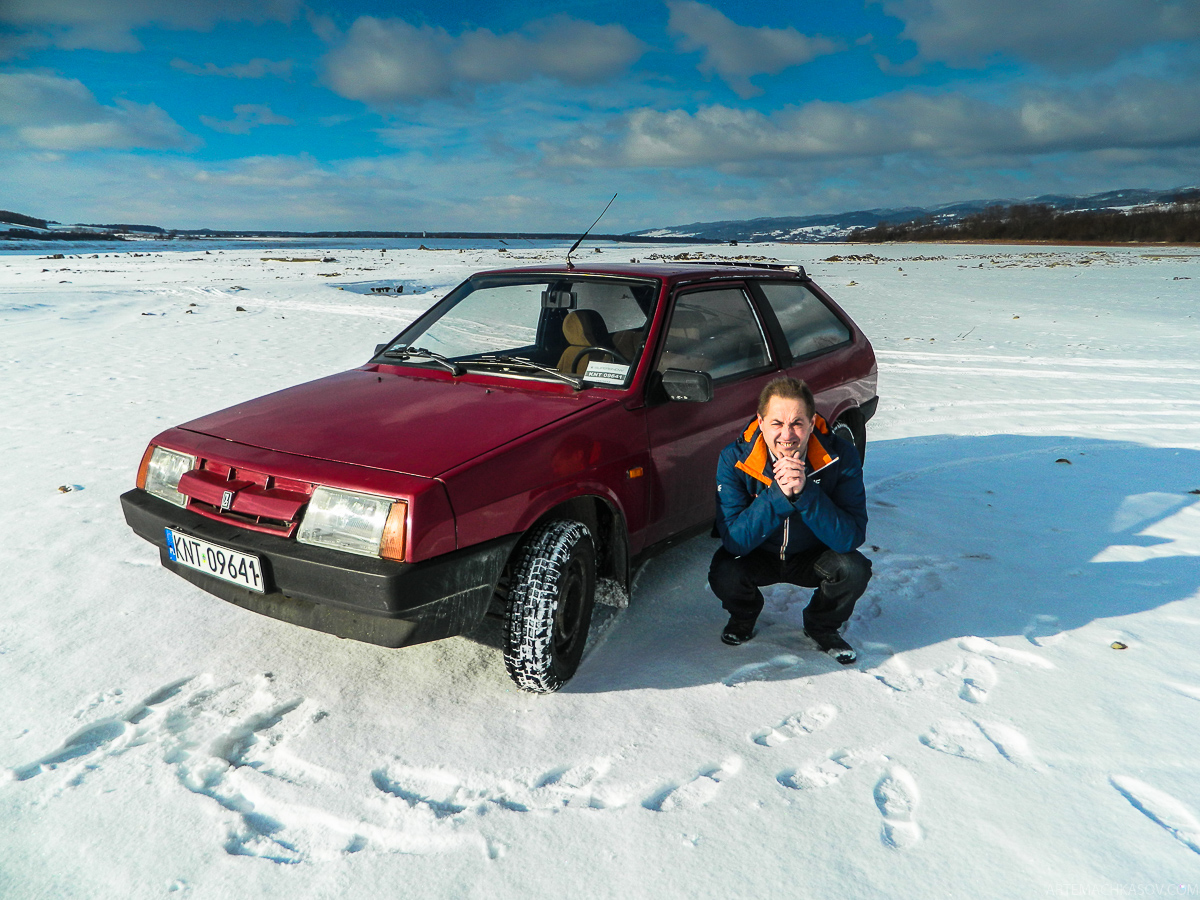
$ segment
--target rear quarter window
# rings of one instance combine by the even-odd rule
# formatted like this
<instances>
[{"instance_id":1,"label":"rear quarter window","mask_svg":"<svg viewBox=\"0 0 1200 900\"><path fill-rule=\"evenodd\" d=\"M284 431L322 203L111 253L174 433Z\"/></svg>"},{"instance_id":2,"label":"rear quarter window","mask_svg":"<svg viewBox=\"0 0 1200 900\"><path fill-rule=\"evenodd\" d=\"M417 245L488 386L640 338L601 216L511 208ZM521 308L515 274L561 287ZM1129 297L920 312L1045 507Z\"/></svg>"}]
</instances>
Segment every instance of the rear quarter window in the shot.
<instances>
[{"instance_id":1,"label":"rear quarter window","mask_svg":"<svg viewBox=\"0 0 1200 900\"><path fill-rule=\"evenodd\" d=\"M802 284L791 282L759 282L759 287L769 302L786 337L793 357L799 358L851 341L850 329L812 292Z\"/></svg>"}]
</instances>

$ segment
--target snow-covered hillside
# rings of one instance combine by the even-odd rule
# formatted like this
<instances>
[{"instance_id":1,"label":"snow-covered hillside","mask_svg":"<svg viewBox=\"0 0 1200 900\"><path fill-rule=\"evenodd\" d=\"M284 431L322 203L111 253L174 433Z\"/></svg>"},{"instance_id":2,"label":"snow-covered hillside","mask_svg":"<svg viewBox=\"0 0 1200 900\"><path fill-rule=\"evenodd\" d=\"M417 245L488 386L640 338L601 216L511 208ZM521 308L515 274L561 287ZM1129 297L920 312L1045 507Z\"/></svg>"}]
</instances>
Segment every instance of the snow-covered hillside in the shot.
<instances>
[{"instance_id":1,"label":"snow-covered hillside","mask_svg":"<svg viewBox=\"0 0 1200 900\"><path fill-rule=\"evenodd\" d=\"M0 898L675 897L1001 898L1200 894L1200 376L1200 253L1188 250L756 245L755 251L804 265L870 335L879 356L881 401L866 459L874 579L846 632L861 660L843 669L801 635L804 590L770 587L759 636L737 649L718 642L724 615L704 583L715 541L695 538L644 566L628 610L604 613L576 679L554 696L520 694L504 675L496 631L395 651L340 640L235 609L158 567L157 552L124 526L117 495L130 487L146 440L167 426L266 392L354 366L472 269L553 258L562 250L414 250L387 241L319 246L140 242L131 254L107 245L0 253L0 701ZM619 247L588 258L641 258L654 248Z\"/></svg>"},{"instance_id":2,"label":"snow-covered hillside","mask_svg":"<svg viewBox=\"0 0 1200 900\"><path fill-rule=\"evenodd\" d=\"M1022 198L967 200L927 207L880 208L811 215L701 222L657 228L633 233L640 236L693 238L697 240L754 242L765 241L809 243L842 241L856 230L874 227L884 222L896 224L928 219L940 225L950 225L994 207L1010 207L1016 204L1034 204L1062 211L1128 211L1166 208L1182 195L1196 194L1197 187L1181 187L1165 190L1121 189L1085 196L1049 195Z\"/></svg>"}]
</instances>

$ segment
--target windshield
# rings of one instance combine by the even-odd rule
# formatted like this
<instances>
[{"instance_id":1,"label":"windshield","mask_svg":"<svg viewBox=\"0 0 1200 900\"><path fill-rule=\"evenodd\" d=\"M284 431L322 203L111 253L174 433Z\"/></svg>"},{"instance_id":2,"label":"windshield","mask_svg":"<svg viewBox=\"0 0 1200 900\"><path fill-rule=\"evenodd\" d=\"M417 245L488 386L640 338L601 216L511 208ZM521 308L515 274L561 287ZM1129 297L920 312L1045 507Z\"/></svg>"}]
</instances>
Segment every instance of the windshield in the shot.
<instances>
[{"instance_id":1,"label":"windshield","mask_svg":"<svg viewBox=\"0 0 1200 900\"><path fill-rule=\"evenodd\" d=\"M479 276L462 284L387 346L375 359L382 363L430 366L456 364L461 369L544 379L560 378L581 386L626 387L640 357L657 300L658 282L595 276L564 275Z\"/></svg>"}]
</instances>

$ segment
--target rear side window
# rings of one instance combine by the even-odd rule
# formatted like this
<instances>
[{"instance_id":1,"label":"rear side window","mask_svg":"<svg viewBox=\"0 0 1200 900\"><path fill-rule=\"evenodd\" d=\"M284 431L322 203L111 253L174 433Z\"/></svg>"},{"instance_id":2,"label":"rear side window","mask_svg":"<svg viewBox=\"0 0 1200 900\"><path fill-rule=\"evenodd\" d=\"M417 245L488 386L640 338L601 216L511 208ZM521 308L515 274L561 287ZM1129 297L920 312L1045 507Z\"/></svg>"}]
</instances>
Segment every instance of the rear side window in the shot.
<instances>
[{"instance_id":1,"label":"rear side window","mask_svg":"<svg viewBox=\"0 0 1200 900\"><path fill-rule=\"evenodd\" d=\"M760 368L770 362L762 331L744 293L737 288L694 292L682 295L677 300L672 315L665 347L658 366L659 372L672 368L707 372L715 380Z\"/></svg>"},{"instance_id":2,"label":"rear side window","mask_svg":"<svg viewBox=\"0 0 1200 900\"><path fill-rule=\"evenodd\" d=\"M769 301L789 344L793 357L798 358L847 342L851 339L850 331L815 295L802 284L782 282L760 282L759 286Z\"/></svg>"}]
</instances>

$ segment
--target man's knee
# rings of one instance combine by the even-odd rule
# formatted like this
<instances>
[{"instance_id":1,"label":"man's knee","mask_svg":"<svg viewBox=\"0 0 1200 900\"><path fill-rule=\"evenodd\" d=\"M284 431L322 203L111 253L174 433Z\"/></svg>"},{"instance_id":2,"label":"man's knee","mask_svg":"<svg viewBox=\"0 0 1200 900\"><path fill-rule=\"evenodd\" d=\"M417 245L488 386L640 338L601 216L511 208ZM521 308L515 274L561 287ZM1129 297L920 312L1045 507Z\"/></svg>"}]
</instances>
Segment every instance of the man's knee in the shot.
<instances>
[{"instance_id":1,"label":"man's knee","mask_svg":"<svg viewBox=\"0 0 1200 900\"><path fill-rule=\"evenodd\" d=\"M717 550L711 562L708 577L710 586L717 597L723 599L743 593L747 586L753 587L750 583L744 558L734 556L722 547Z\"/></svg>"},{"instance_id":2,"label":"man's knee","mask_svg":"<svg viewBox=\"0 0 1200 900\"><path fill-rule=\"evenodd\" d=\"M819 557L814 564L814 570L823 580L857 596L865 590L872 574L872 565L870 560L856 549L844 554L828 550Z\"/></svg>"}]
</instances>

